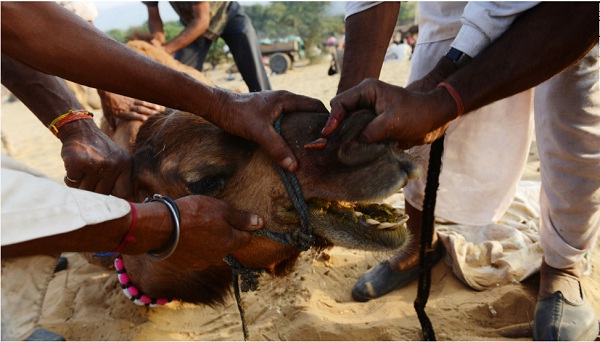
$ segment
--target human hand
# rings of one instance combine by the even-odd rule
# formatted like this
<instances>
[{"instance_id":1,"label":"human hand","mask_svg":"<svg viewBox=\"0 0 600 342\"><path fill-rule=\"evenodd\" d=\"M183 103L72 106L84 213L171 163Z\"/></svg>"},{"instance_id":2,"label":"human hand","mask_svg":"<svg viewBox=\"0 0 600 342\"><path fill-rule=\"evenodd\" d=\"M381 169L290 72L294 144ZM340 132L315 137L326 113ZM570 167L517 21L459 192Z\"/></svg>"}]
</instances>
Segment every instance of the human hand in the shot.
<instances>
[{"instance_id":1,"label":"human hand","mask_svg":"<svg viewBox=\"0 0 600 342\"><path fill-rule=\"evenodd\" d=\"M144 101L121 95L104 91L99 91L104 116L111 126L115 128L117 119L131 121L139 121L143 122L147 121L149 117L165 110L166 107Z\"/></svg>"},{"instance_id":2,"label":"human hand","mask_svg":"<svg viewBox=\"0 0 600 342\"><path fill-rule=\"evenodd\" d=\"M92 120L77 120L62 126L57 135L62 143L61 155L66 171L65 184L70 187L106 194L110 194L125 199L132 199L132 174L133 164L132 157L118 146L107 136L102 132Z\"/></svg>"},{"instance_id":3,"label":"human hand","mask_svg":"<svg viewBox=\"0 0 600 342\"><path fill-rule=\"evenodd\" d=\"M412 82L405 88L408 90L418 92L427 92L431 91L438 86L440 82L444 81L446 79L453 73L457 70L456 66L450 59L443 57L429 73L424 76L420 79ZM463 57L465 60L469 59L468 56Z\"/></svg>"},{"instance_id":4,"label":"human hand","mask_svg":"<svg viewBox=\"0 0 600 342\"><path fill-rule=\"evenodd\" d=\"M427 93L435 89L439 83L457 70L457 69L453 62L446 58L441 58L437 65L426 75L420 79L413 82L406 87L405 90L418 93ZM323 131L324 136L330 135L338 126L341 121L345 118L346 112L344 109L334 108L333 103L336 99L332 100L332 113ZM430 135L408 141L399 137L399 139L392 137L389 138L400 140L400 145L409 147L427 142L431 142L444 133L445 127L434 132L432 131ZM368 130L366 135L372 138L375 138L380 134L370 135ZM373 126L368 129L373 131ZM403 107L399 106L398 109Z\"/></svg>"},{"instance_id":5,"label":"human hand","mask_svg":"<svg viewBox=\"0 0 600 342\"><path fill-rule=\"evenodd\" d=\"M235 209L222 201L208 196L192 195L175 200L180 211L181 223L181 230L179 243L172 256L164 260L176 264L179 269L183 264L194 270L201 270L213 265L222 263L225 256L248 245L252 236L249 232L262 228L264 221L258 215Z\"/></svg>"},{"instance_id":6,"label":"human hand","mask_svg":"<svg viewBox=\"0 0 600 342\"><path fill-rule=\"evenodd\" d=\"M449 123L457 115L454 101L445 89L436 88L429 92L425 93L414 92L373 79L367 79L355 87L338 95L331 100L331 115L322 132L324 136L331 134L347 114L362 108L373 109L378 116L364 129L361 138L368 143L373 143L388 139L398 141L399 147L405 149L417 145L431 143L443 135Z\"/></svg>"},{"instance_id":7,"label":"human hand","mask_svg":"<svg viewBox=\"0 0 600 342\"><path fill-rule=\"evenodd\" d=\"M208 111L213 115L206 118L221 128L232 134L240 136L258 143L279 166L290 171L296 171L298 164L296 157L283 139L275 130L273 126L278 117L284 113L297 112L328 112L321 101L309 97L297 95L286 91L265 91L253 93L239 94L220 90L215 106Z\"/></svg>"},{"instance_id":8,"label":"human hand","mask_svg":"<svg viewBox=\"0 0 600 342\"><path fill-rule=\"evenodd\" d=\"M163 44L164 43L155 38L154 38L150 40L151 45L158 48L164 49Z\"/></svg>"}]
</instances>

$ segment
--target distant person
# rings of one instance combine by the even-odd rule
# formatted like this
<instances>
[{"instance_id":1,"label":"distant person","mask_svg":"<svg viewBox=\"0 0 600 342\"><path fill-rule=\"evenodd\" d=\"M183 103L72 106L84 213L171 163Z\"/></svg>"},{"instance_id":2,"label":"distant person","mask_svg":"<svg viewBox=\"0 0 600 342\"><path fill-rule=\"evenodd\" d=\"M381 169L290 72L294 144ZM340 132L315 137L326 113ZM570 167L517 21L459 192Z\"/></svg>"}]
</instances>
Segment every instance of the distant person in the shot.
<instances>
[{"instance_id":1,"label":"distant person","mask_svg":"<svg viewBox=\"0 0 600 342\"><path fill-rule=\"evenodd\" d=\"M148 23L150 32L154 37L153 43L163 48L181 62L202 71L211 44L220 37L226 42L237 66L250 92L271 90L271 86L264 67L257 36L250 19L244 12L238 2L185 2L171 1L171 5L180 18L181 23L185 26L184 30L174 38L167 42L163 29L163 23L160 15L157 1L145 1L148 11Z\"/></svg>"},{"instance_id":2,"label":"distant person","mask_svg":"<svg viewBox=\"0 0 600 342\"><path fill-rule=\"evenodd\" d=\"M401 39L398 44L394 43L390 44L387 50L385 55L384 60L392 60L407 61L411 59L412 53L412 49L410 45L406 44L405 39Z\"/></svg>"}]
</instances>

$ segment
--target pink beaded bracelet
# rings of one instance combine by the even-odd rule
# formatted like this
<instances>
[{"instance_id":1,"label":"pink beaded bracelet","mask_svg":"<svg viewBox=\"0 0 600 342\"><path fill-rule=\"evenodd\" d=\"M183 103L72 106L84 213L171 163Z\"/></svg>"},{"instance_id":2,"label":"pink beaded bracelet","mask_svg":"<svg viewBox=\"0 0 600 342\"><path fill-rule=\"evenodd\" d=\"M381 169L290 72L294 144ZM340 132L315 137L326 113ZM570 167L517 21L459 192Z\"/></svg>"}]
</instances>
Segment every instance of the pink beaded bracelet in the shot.
<instances>
[{"instance_id":1,"label":"pink beaded bracelet","mask_svg":"<svg viewBox=\"0 0 600 342\"><path fill-rule=\"evenodd\" d=\"M120 257L116 257L114 263L115 267L117 271L118 279L120 284L123 292L131 301L138 305L142 305L147 306L154 307L166 304L172 301L176 301L179 299L171 298L152 298L141 293L131 282L129 277L126 272L124 265L123 259Z\"/></svg>"}]
</instances>

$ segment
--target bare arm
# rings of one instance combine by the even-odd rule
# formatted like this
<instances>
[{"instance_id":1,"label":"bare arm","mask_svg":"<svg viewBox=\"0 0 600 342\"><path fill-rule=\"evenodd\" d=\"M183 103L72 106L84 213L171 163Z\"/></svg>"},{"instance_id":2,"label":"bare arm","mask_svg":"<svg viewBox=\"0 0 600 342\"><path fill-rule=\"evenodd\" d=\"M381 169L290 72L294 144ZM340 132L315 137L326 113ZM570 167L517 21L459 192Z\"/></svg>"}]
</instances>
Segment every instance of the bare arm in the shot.
<instances>
[{"instance_id":1,"label":"bare arm","mask_svg":"<svg viewBox=\"0 0 600 342\"><path fill-rule=\"evenodd\" d=\"M548 3L544 2L524 14L516 20L512 27L493 44L477 56L477 63L471 63L448 78L447 82L453 84L463 98L466 112L474 110L497 100L510 96L539 84L577 62L598 43L599 34L596 15L597 3L564 2L556 3ZM539 34L542 27L545 34Z\"/></svg>"},{"instance_id":2,"label":"bare arm","mask_svg":"<svg viewBox=\"0 0 600 342\"><path fill-rule=\"evenodd\" d=\"M1 71L2 83L33 112L46 127L58 116L70 110L76 110L85 109L72 94L66 85L64 81L57 77L42 73L15 61L8 56L2 53L1 60Z\"/></svg>"},{"instance_id":3,"label":"bare arm","mask_svg":"<svg viewBox=\"0 0 600 342\"><path fill-rule=\"evenodd\" d=\"M341 75L337 93L339 93L357 85L363 80L369 78L379 78L384 57L394 30L400 7L400 2L385 2L361 12L352 15L346 19L346 33L344 53Z\"/></svg>"},{"instance_id":4,"label":"bare arm","mask_svg":"<svg viewBox=\"0 0 600 342\"><path fill-rule=\"evenodd\" d=\"M186 74L173 70L122 45L55 3L51 2L1 2L2 16L2 52L21 62L41 71L89 86L200 115L228 132L256 142L281 166L293 172L298 168L297 160L289 147L271 126L282 113L297 111L326 112L324 105L318 100L281 91L272 91L248 94L237 94L204 85ZM254 109L249 113L248 108Z\"/></svg>"},{"instance_id":5,"label":"bare arm","mask_svg":"<svg viewBox=\"0 0 600 342\"><path fill-rule=\"evenodd\" d=\"M157 3L156 6L152 5L147 5L148 15L148 22L149 30L153 37L155 39L163 45L166 41L166 40L163 28L163 24Z\"/></svg>"},{"instance_id":6,"label":"bare arm","mask_svg":"<svg viewBox=\"0 0 600 342\"><path fill-rule=\"evenodd\" d=\"M60 6L51 2L2 2L2 52L21 62L47 73L96 88L142 99L201 114L214 105L215 89L200 85L190 77L182 73L174 72L169 68L125 47L86 22ZM202 112L198 113L197 108L205 108ZM195 103L191 103L190 99L196 99Z\"/></svg>"},{"instance_id":7,"label":"bare arm","mask_svg":"<svg viewBox=\"0 0 600 342\"><path fill-rule=\"evenodd\" d=\"M66 172L69 177L80 181L75 183L65 180L65 185L104 194L111 194L123 198L132 198L132 157L120 148L107 136L100 130L93 120L77 120L64 125L57 134L62 143L61 155L64 162ZM84 108L67 87L63 80L35 70L15 61L2 53L2 83L10 90L36 115L45 126L49 125L54 119L70 110L80 110Z\"/></svg>"},{"instance_id":8,"label":"bare arm","mask_svg":"<svg viewBox=\"0 0 600 342\"><path fill-rule=\"evenodd\" d=\"M226 255L249 244L252 237L249 231L260 229L264 223L258 216L234 209L222 201L207 196L193 195L175 200L181 215L179 243L173 255L169 257L169 261L187 265L191 268L201 270L213 264L221 263ZM114 251L120 244L130 228L133 217L132 211L120 218L84 227L71 232L32 240L25 242L2 246L1 251L2 258L6 258L71 251L76 252L99 252ZM152 202L135 205L137 214L137 223L132 233L135 240L127 243L121 254L136 255L163 248L169 241L174 229L172 217L168 208L163 203Z\"/></svg>"},{"instance_id":9,"label":"bare arm","mask_svg":"<svg viewBox=\"0 0 600 342\"><path fill-rule=\"evenodd\" d=\"M199 37L208 29L210 22L210 8L208 2L201 2L193 6L194 18L184 29L181 33L165 44L164 47L167 52L171 54L187 46Z\"/></svg>"},{"instance_id":10,"label":"bare arm","mask_svg":"<svg viewBox=\"0 0 600 342\"><path fill-rule=\"evenodd\" d=\"M58 253L67 251L78 252L102 252L115 250L129 229L132 221L132 213L130 212L123 217L93 225L86 226L71 232L46 237L10 245L2 246L2 258L8 258L42 254ZM168 241L172 228L167 207L160 203L136 204L138 220L133 236L137 239L135 243L128 244L125 251L129 254L143 254L149 250L158 249L165 245Z\"/></svg>"}]
</instances>

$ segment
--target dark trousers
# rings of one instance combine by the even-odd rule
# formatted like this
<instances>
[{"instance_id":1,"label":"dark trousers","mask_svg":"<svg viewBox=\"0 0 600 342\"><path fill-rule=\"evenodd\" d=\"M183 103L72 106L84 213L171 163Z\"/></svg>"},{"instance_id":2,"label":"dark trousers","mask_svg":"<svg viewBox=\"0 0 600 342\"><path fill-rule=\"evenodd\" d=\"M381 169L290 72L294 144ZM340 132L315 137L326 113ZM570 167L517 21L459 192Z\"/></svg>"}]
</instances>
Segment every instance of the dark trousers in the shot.
<instances>
[{"instance_id":1,"label":"dark trousers","mask_svg":"<svg viewBox=\"0 0 600 342\"><path fill-rule=\"evenodd\" d=\"M227 9L228 20L224 30L220 37L224 40L229 47L232 55L239 71L248 87L250 92L266 90L271 90L271 86L264 67L257 36L254 28L249 17L243 11L240 5L236 2L232 2ZM203 37L200 37L184 48L176 52L174 57L181 62L202 71L204 63L212 41Z\"/></svg>"}]
</instances>

